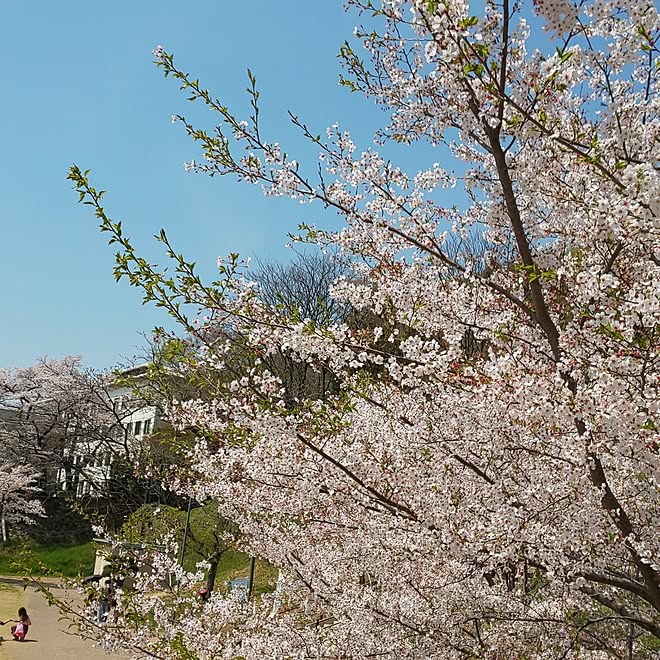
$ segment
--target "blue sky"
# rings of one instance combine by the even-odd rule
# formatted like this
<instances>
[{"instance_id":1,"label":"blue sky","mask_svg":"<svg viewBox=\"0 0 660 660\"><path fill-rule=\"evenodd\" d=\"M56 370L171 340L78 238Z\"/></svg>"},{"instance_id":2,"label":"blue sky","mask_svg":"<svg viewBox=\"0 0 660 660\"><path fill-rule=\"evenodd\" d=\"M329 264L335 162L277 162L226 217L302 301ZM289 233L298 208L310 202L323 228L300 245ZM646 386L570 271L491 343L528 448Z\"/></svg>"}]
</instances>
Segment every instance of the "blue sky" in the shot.
<instances>
[{"instance_id":1,"label":"blue sky","mask_svg":"<svg viewBox=\"0 0 660 660\"><path fill-rule=\"evenodd\" d=\"M303 206L286 200L262 198L259 188L185 173L181 164L199 155L179 125L170 123L172 113L188 114L190 107L176 86L153 65L151 51L159 43L176 56L176 62L244 116L247 66L257 75L266 130L292 153L310 154L287 123L286 110L294 111L319 133L336 120L364 139L363 148L381 116L368 102L338 86L339 63L335 55L359 18L343 11L341 0L252 0L243 4L224 0L185 3L166 1L63 3L27 0L4 4L0 24L0 51L4 77L0 123L0 271L3 287L3 310L0 328L0 367L29 365L39 356L82 355L87 366L105 369L134 354L143 343L140 333L167 322L162 311L142 306L138 292L112 279L113 255L87 207L79 206L65 174L72 163L92 170L93 185L107 190L106 207L115 220L119 218L141 252L151 260L159 259L159 249L150 237L164 226L177 248L211 273L217 256L230 253L286 260L286 234L303 221L327 226L334 221L319 205Z\"/></svg>"}]
</instances>

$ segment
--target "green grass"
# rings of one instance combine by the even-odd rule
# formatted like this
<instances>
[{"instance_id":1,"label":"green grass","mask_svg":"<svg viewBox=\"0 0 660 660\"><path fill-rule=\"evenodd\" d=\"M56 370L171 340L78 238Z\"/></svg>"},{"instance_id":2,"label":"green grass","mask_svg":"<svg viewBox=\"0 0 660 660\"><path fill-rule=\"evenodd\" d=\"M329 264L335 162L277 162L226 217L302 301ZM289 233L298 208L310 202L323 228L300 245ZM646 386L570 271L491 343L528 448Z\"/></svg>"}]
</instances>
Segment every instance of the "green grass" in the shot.
<instances>
[{"instance_id":1,"label":"green grass","mask_svg":"<svg viewBox=\"0 0 660 660\"><path fill-rule=\"evenodd\" d=\"M86 576L93 572L95 556L95 548L93 542L79 545L59 545L53 544L43 545L30 542L22 544L12 543L0 547L0 575L22 575L28 573L41 576L54 575L62 575L66 577Z\"/></svg>"},{"instance_id":2,"label":"green grass","mask_svg":"<svg viewBox=\"0 0 660 660\"><path fill-rule=\"evenodd\" d=\"M78 577L92 574L94 569L95 547L93 542L79 545L38 544L34 542L27 543L11 543L7 545L0 545L0 575L21 575ZM250 559L247 554L234 550L228 550L221 557L216 577L216 589L223 589L228 582L235 578L248 578ZM274 591L278 572L277 568L258 558L255 564L254 591L255 595ZM201 559L190 552L186 557L185 567L189 570L195 570L194 564Z\"/></svg>"}]
</instances>

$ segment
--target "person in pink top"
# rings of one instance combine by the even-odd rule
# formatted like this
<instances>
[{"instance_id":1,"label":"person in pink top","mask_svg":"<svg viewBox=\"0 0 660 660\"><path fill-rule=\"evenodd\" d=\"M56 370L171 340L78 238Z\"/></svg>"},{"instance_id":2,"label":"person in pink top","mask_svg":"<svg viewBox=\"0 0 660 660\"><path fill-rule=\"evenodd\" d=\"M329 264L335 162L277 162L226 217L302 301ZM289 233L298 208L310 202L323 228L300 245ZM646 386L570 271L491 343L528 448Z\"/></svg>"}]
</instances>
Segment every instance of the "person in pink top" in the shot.
<instances>
[{"instance_id":1,"label":"person in pink top","mask_svg":"<svg viewBox=\"0 0 660 660\"><path fill-rule=\"evenodd\" d=\"M0 626L13 621L16 625L12 626L11 631L12 636L15 641L24 641L29 628L32 624L31 620L25 608L21 607L18 611L18 619L3 621L5 622L0 621Z\"/></svg>"}]
</instances>

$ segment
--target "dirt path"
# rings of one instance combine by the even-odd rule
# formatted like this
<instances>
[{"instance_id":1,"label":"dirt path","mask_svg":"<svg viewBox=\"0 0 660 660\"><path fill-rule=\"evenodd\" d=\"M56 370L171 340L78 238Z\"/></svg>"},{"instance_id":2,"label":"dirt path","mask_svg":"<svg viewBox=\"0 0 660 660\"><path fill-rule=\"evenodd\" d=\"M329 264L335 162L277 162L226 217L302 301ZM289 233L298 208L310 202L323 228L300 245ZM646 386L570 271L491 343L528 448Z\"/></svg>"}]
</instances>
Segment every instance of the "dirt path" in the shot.
<instances>
[{"instance_id":1,"label":"dirt path","mask_svg":"<svg viewBox=\"0 0 660 660\"><path fill-rule=\"evenodd\" d=\"M59 612L56 607L49 607L43 595L30 588L24 591L19 585L20 594L19 599L30 615L33 624L30 628L25 642L4 641L0 647L0 658L10 660L126 660L131 656L120 654L107 654L102 650L94 647L92 643L68 632L68 621L59 621ZM7 612L0 592L0 617L16 617L16 611ZM62 597L71 593L55 587L50 588L56 596ZM9 631L10 625L6 624L0 631L6 640L11 639Z\"/></svg>"}]
</instances>

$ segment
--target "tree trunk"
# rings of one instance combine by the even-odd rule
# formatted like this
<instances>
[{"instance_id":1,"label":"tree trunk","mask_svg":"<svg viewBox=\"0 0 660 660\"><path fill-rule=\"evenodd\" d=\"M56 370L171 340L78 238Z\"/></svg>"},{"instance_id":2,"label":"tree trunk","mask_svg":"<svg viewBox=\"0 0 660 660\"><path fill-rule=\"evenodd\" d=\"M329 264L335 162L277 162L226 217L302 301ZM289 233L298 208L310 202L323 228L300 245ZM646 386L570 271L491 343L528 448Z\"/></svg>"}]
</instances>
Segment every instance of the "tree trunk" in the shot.
<instances>
[{"instance_id":1,"label":"tree trunk","mask_svg":"<svg viewBox=\"0 0 660 660\"><path fill-rule=\"evenodd\" d=\"M207 588L209 593L213 591L215 583L220 556L214 556L209 559L210 566L207 578Z\"/></svg>"},{"instance_id":2,"label":"tree trunk","mask_svg":"<svg viewBox=\"0 0 660 660\"><path fill-rule=\"evenodd\" d=\"M5 495L3 494L0 500L0 526L3 543L7 543L8 539L7 528L5 516Z\"/></svg>"}]
</instances>

